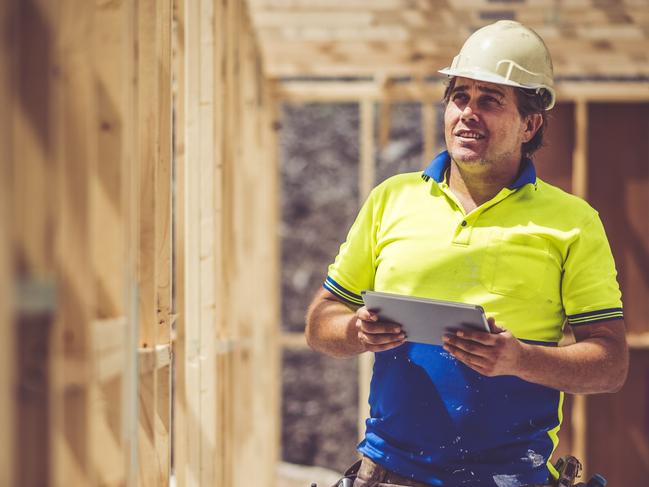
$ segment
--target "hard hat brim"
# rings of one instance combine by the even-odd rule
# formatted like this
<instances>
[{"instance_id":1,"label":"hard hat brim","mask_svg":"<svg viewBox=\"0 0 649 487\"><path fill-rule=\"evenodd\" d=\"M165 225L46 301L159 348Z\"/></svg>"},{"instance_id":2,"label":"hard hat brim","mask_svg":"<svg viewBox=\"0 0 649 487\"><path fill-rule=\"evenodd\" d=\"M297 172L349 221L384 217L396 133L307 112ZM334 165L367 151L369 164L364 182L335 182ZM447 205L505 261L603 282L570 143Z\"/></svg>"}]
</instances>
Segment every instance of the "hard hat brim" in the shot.
<instances>
[{"instance_id":1,"label":"hard hat brim","mask_svg":"<svg viewBox=\"0 0 649 487\"><path fill-rule=\"evenodd\" d=\"M550 110L555 105L555 93L553 89L547 86L543 85L530 84L526 85L504 78L504 77L494 73L481 70L471 69L454 69L450 66L438 71L440 73L452 77L461 77L475 80L521 88L536 90L541 89L546 90L550 93L551 97L549 104L545 108L546 111Z\"/></svg>"}]
</instances>

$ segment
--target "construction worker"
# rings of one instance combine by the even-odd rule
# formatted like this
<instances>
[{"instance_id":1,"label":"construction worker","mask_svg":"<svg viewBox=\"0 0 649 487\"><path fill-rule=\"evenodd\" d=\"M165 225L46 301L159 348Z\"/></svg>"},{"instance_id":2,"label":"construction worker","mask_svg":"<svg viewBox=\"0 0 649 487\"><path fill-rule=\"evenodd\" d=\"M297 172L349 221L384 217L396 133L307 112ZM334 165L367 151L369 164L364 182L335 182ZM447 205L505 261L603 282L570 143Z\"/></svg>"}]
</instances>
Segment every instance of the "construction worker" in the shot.
<instances>
[{"instance_id":1,"label":"construction worker","mask_svg":"<svg viewBox=\"0 0 649 487\"><path fill-rule=\"evenodd\" d=\"M377 186L366 200L307 314L306 338L312 349L340 358L374 351L375 355L365 436L357 448L363 457L353 485L357 487L392 485L419 486L512 487L549 484L558 476L549 458L556 447L564 392L586 394L618 391L626 378L628 362L621 298L610 248L597 212L585 202L537 178L531 156L541 145L547 112L555 103L551 57L541 38L532 30L514 21L500 21L479 30L470 36L450 66L440 71L450 78L444 97L446 150L437 156L423 172L396 175ZM488 316L492 332L468 332L446 335L444 347L409 342L398 324L384 322L363 306L360 294L365 289L481 305ZM577 342L557 348L565 323L572 327Z\"/></svg>"}]
</instances>

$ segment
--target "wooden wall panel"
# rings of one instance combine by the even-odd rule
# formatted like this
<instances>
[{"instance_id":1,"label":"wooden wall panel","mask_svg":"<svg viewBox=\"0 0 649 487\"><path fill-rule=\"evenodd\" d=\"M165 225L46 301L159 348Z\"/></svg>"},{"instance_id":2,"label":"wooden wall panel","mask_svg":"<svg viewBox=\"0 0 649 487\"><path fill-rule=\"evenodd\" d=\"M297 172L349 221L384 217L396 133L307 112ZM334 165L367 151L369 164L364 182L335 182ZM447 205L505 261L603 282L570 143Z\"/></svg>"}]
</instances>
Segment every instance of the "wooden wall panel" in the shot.
<instances>
[{"instance_id":1,"label":"wooden wall panel","mask_svg":"<svg viewBox=\"0 0 649 487\"><path fill-rule=\"evenodd\" d=\"M647 140L649 133L649 103L619 104L591 103L590 110L589 150L592 165L599 170L591 172L589 180L589 199L599 211L607 232L616 261L624 301L625 319L629 333L649 332L649 234L649 147Z\"/></svg>"},{"instance_id":2,"label":"wooden wall panel","mask_svg":"<svg viewBox=\"0 0 649 487\"><path fill-rule=\"evenodd\" d=\"M9 231L15 235L16 248L0 245L0 270L11 255L20 277L20 304L35 297L38 305L18 314L17 327L7 326L6 293L2 294L2 345L11 344L13 329L19 329L15 367L19 402L16 411L16 470L7 454L0 459L2 485L168 485L170 473L171 400L177 390L176 466L180 485L245 485L269 483L278 457L278 248L274 232L278 222L275 106L264 81L258 49L244 5L235 0L198 2L135 0L120 2L36 1L2 4L0 22L8 18L5 4L16 17L16 57L1 53L0 100L7 101L11 81L6 73L15 73L16 96L10 98L4 148L15 147L1 173L14 190L1 193L17 211ZM178 119L175 162L172 158L172 71L177 80L176 111ZM14 409L7 401L0 403L0 426L11 423ZM12 388L12 366L2 367L0 390L4 393ZM261 166L269 172L251 199L250 185ZM177 64L172 68L172 4L175 8ZM181 359L175 389L171 383L173 337L173 349ZM254 310L248 305L250 293L262 296ZM178 194L174 217L173 183ZM0 213L0 231L7 226ZM15 357L3 352L3 361Z\"/></svg>"}]
</instances>

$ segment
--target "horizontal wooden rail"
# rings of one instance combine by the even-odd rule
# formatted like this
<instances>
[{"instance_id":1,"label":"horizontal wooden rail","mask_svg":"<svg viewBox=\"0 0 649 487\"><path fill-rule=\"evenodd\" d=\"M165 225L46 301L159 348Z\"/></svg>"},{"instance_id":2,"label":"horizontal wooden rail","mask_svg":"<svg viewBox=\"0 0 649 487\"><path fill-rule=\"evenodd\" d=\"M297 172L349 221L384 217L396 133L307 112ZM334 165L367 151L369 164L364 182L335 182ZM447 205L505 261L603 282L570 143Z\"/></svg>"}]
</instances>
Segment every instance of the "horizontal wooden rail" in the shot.
<instances>
[{"instance_id":1,"label":"horizontal wooden rail","mask_svg":"<svg viewBox=\"0 0 649 487\"><path fill-rule=\"evenodd\" d=\"M92 338L93 350L96 361L96 369L97 379L101 382L105 382L123 374L126 362L126 352L129 346L126 345L127 319L124 315L116 318L109 319L97 320L92 323Z\"/></svg>"},{"instance_id":2,"label":"horizontal wooden rail","mask_svg":"<svg viewBox=\"0 0 649 487\"><path fill-rule=\"evenodd\" d=\"M170 365L171 361L171 344L163 344L157 346L154 348L138 348L138 362L140 375L154 371Z\"/></svg>"},{"instance_id":3,"label":"horizontal wooden rail","mask_svg":"<svg viewBox=\"0 0 649 487\"><path fill-rule=\"evenodd\" d=\"M361 99L382 100L388 97L392 102L415 101L428 102L441 100L445 87L442 81L430 82L412 81L414 82L391 83L384 85L371 81L340 82L316 81L287 81L275 83L276 96L283 102L353 102ZM649 84L636 82L566 82L557 84L556 88L558 101L573 101L580 99L592 102L634 102L649 101Z\"/></svg>"},{"instance_id":4,"label":"horizontal wooden rail","mask_svg":"<svg viewBox=\"0 0 649 487\"><path fill-rule=\"evenodd\" d=\"M628 344L631 349L649 349L649 332L644 332L640 333L633 333L627 334L627 340Z\"/></svg>"},{"instance_id":5,"label":"horizontal wooden rail","mask_svg":"<svg viewBox=\"0 0 649 487\"><path fill-rule=\"evenodd\" d=\"M280 339L280 345L285 348L294 349L309 349L304 333L302 332L282 332Z\"/></svg>"}]
</instances>

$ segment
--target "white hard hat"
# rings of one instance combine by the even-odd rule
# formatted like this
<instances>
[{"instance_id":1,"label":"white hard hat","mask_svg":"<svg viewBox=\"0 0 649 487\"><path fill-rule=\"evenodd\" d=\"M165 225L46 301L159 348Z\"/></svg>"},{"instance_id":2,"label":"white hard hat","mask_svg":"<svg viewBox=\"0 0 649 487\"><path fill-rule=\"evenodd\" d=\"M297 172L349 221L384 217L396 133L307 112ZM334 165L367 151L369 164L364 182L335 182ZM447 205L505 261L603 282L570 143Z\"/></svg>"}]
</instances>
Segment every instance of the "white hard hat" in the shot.
<instances>
[{"instance_id":1,"label":"white hard hat","mask_svg":"<svg viewBox=\"0 0 649 487\"><path fill-rule=\"evenodd\" d=\"M549 51L541 38L537 33L517 22L508 20L500 20L476 31L468 38L450 66L438 71L444 74L534 90L538 92L547 91L550 96L544 109L549 110L555 105L555 92L553 86L553 67Z\"/></svg>"}]
</instances>

